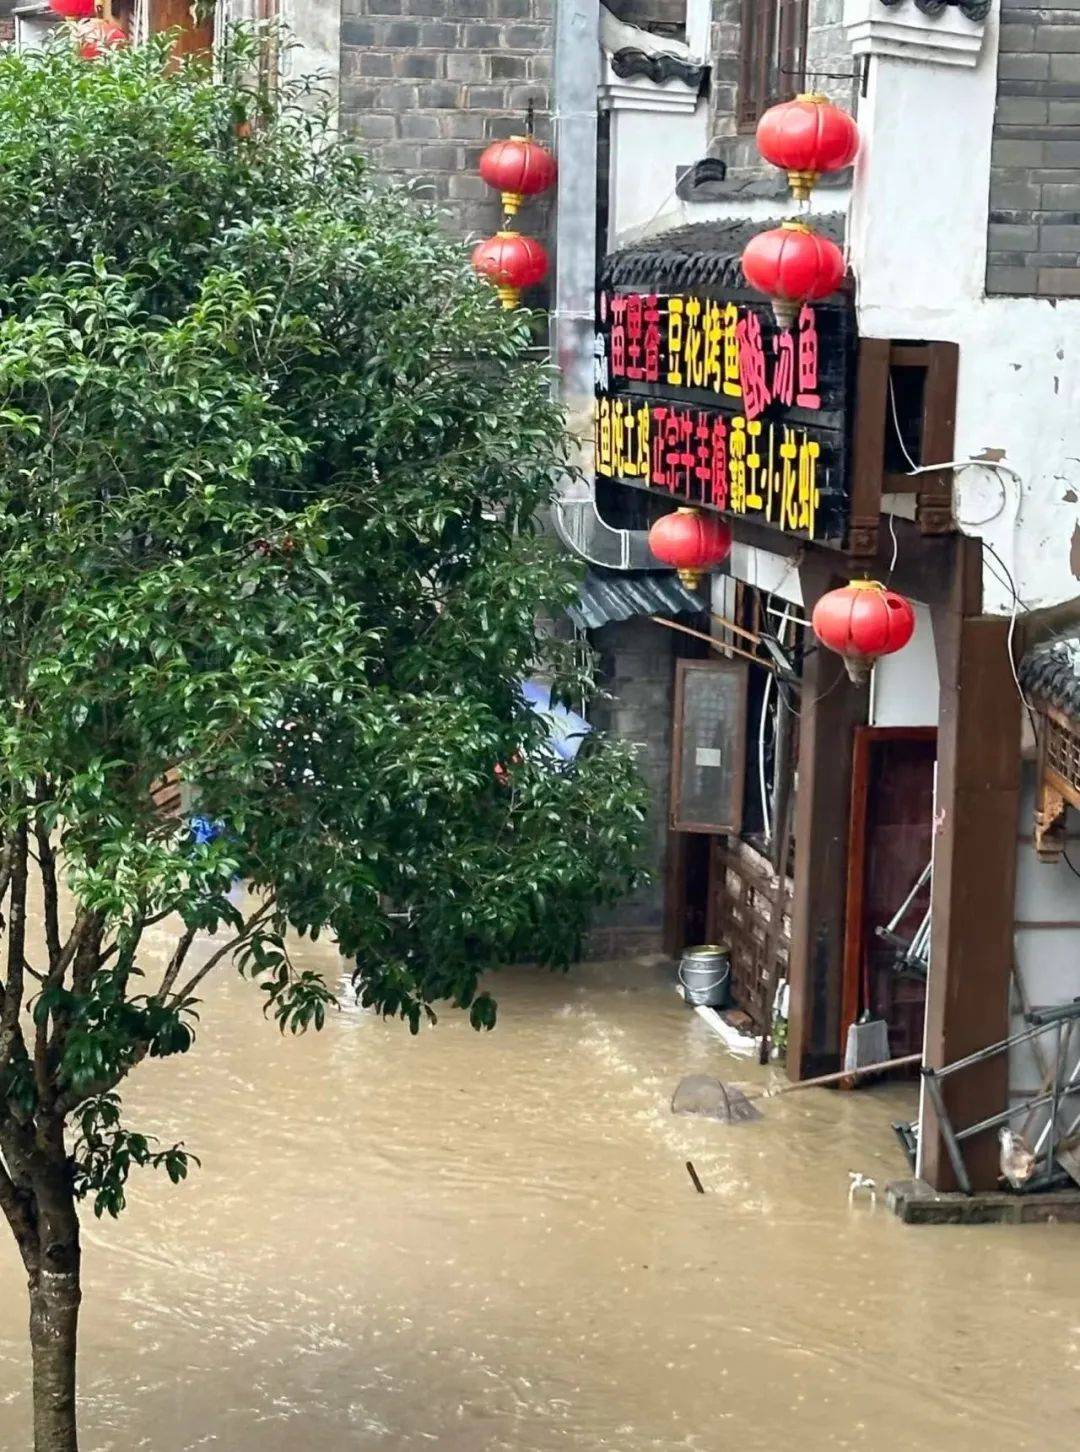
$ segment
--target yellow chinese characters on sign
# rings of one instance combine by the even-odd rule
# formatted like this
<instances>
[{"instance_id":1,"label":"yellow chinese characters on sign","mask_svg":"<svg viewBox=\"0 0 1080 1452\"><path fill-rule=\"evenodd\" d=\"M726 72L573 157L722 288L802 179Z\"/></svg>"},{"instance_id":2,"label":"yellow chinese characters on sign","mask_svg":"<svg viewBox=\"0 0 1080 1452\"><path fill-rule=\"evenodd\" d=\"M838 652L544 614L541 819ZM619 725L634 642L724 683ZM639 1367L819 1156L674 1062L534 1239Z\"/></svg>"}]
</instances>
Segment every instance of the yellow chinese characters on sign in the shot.
<instances>
[{"instance_id":1,"label":"yellow chinese characters on sign","mask_svg":"<svg viewBox=\"0 0 1080 1452\"><path fill-rule=\"evenodd\" d=\"M598 475L670 493L675 499L704 504L814 539L817 535L821 492L820 474L821 446L805 429L761 419L748 420L742 415L727 415L672 403L652 403L639 399L601 394L597 401L595 460Z\"/></svg>"},{"instance_id":2,"label":"yellow chinese characters on sign","mask_svg":"<svg viewBox=\"0 0 1080 1452\"><path fill-rule=\"evenodd\" d=\"M703 504L802 538L840 546L848 534L855 321L849 307L804 305L790 322L778 321L768 306L743 296L739 279L715 281L681 293L600 288L595 342L597 406L596 463L598 476L661 492L678 501Z\"/></svg>"}]
</instances>

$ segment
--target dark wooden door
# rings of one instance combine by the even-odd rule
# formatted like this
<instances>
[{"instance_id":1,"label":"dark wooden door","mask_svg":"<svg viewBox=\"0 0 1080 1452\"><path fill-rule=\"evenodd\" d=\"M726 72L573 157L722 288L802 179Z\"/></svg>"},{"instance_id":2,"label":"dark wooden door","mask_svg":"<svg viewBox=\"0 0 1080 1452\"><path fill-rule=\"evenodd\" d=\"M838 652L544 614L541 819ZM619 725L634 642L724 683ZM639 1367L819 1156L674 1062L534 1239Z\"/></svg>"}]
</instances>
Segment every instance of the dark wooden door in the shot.
<instances>
[{"instance_id":1,"label":"dark wooden door","mask_svg":"<svg viewBox=\"0 0 1080 1452\"><path fill-rule=\"evenodd\" d=\"M842 1026L842 1036L866 1008L889 1024L890 1051L897 1056L921 1051L925 1016L926 980L915 970L902 965L899 950L877 935L893 918L930 860L933 844L933 809L937 734L934 728L862 728L856 731L850 834ZM926 882L897 926L897 936L909 942L930 907L930 882Z\"/></svg>"}]
</instances>

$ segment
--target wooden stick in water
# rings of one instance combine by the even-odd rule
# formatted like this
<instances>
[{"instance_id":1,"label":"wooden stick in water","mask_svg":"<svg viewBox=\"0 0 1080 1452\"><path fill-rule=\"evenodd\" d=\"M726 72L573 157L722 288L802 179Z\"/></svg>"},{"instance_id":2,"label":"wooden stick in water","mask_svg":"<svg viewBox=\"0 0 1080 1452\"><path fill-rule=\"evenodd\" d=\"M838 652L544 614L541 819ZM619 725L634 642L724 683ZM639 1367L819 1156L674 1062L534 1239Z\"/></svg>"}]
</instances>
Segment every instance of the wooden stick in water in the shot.
<instances>
[{"instance_id":1,"label":"wooden stick in water","mask_svg":"<svg viewBox=\"0 0 1080 1452\"><path fill-rule=\"evenodd\" d=\"M875 1073L881 1073L922 1063L922 1054L913 1054L907 1056L852 1070L844 1070L774 1089L746 1095L747 1100L769 1099L809 1089L834 1084L846 1079L857 1079Z\"/></svg>"}]
</instances>

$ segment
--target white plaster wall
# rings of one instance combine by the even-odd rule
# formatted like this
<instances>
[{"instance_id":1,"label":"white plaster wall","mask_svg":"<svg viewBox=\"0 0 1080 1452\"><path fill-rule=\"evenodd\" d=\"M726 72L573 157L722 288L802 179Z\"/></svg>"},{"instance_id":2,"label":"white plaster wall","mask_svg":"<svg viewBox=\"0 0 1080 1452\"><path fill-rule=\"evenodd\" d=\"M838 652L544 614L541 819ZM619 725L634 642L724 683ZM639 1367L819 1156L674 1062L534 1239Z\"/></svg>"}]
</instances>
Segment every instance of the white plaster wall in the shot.
<instances>
[{"instance_id":1,"label":"white plaster wall","mask_svg":"<svg viewBox=\"0 0 1080 1452\"><path fill-rule=\"evenodd\" d=\"M608 244L611 249L652 233L656 219L676 201L677 168L691 165L706 155L708 106L700 101L692 112L645 109L649 97L643 96L641 110L622 107L612 113L610 151L611 181ZM653 95L662 95L666 87L650 86ZM667 85L682 87L678 81Z\"/></svg>"},{"instance_id":2,"label":"white plaster wall","mask_svg":"<svg viewBox=\"0 0 1080 1452\"><path fill-rule=\"evenodd\" d=\"M939 706L939 679L930 609L916 602L916 629L912 640L904 650L880 660L874 670L871 687L870 725L886 727L937 726Z\"/></svg>"},{"instance_id":3,"label":"white plaster wall","mask_svg":"<svg viewBox=\"0 0 1080 1452\"><path fill-rule=\"evenodd\" d=\"M997 450L1020 478L985 469L963 469L957 473L957 513L966 531L986 538L1013 574L1023 603L1035 609L1080 596L1080 301L986 298L984 291L992 128L996 91L998 20L996 10L987 24L982 54L975 68L932 65L878 56L872 61L868 94L859 110L864 149L857 164L850 228L851 259L858 283L860 330L864 336L957 341L961 350L957 423L957 459ZM988 567L985 585L986 608L993 613L1011 612L1011 592Z\"/></svg>"}]
</instances>

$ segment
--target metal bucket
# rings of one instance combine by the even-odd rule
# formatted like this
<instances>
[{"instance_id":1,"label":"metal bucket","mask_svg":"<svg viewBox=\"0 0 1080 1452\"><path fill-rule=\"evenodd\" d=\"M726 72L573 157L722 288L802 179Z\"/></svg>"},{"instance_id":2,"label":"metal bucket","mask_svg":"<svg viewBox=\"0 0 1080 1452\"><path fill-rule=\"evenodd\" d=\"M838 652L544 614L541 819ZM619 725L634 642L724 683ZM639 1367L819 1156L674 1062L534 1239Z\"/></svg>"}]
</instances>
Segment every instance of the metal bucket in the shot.
<instances>
[{"instance_id":1,"label":"metal bucket","mask_svg":"<svg viewBox=\"0 0 1080 1452\"><path fill-rule=\"evenodd\" d=\"M678 976L687 1003L694 1007L703 1006L726 1009L731 1004L731 965L730 948L724 944L699 946L685 950L678 967Z\"/></svg>"}]
</instances>

